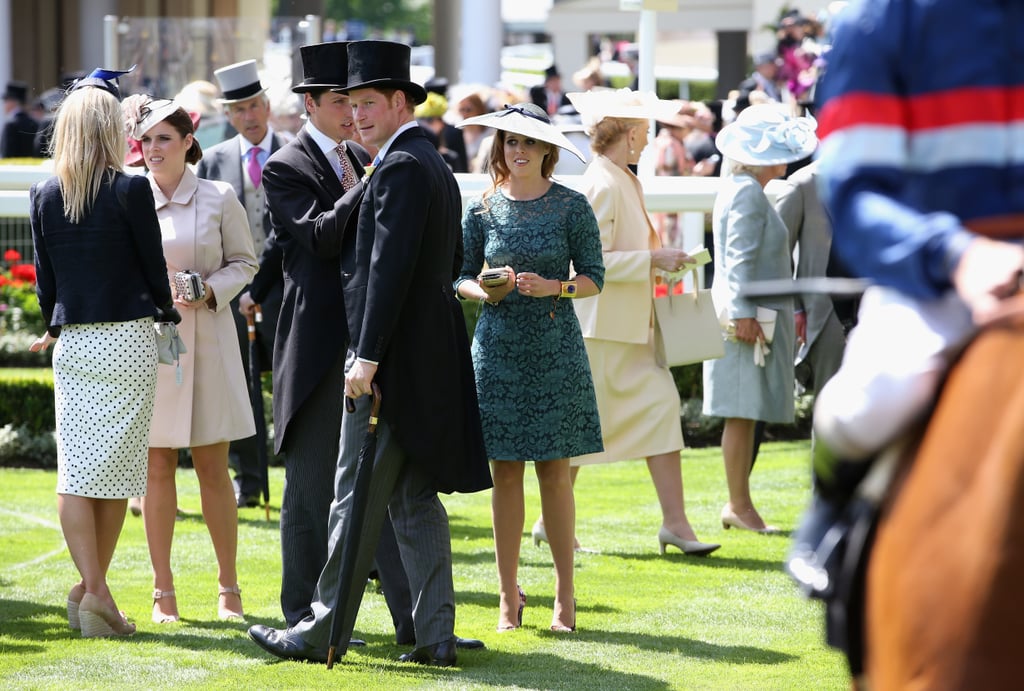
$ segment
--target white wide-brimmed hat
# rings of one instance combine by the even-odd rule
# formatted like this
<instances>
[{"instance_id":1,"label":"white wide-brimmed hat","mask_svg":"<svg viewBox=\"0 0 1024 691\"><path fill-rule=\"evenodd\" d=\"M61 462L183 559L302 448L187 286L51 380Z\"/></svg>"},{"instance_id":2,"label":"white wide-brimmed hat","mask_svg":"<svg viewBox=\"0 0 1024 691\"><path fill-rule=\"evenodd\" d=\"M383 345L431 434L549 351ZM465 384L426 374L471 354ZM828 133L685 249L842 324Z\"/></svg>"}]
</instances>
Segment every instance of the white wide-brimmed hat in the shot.
<instances>
[{"instance_id":1,"label":"white wide-brimmed hat","mask_svg":"<svg viewBox=\"0 0 1024 691\"><path fill-rule=\"evenodd\" d=\"M550 120L544 110L532 103L522 103L517 105L508 105L502 110L466 119L455 125L459 128L469 125L479 125L514 133L548 143L570 152L582 161L586 162L586 158Z\"/></svg>"},{"instance_id":2,"label":"white wide-brimmed hat","mask_svg":"<svg viewBox=\"0 0 1024 691\"><path fill-rule=\"evenodd\" d=\"M750 106L741 111L736 120L723 128L717 136L715 142L723 156L745 165L774 165L787 164L807 157L816 149L818 140L815 134L817 123L812 117L795 117L782 104L760 104Z\"/></svg>"},{"instance_id":3,"label":"white wide-brimmed hat","mask_svg":"<svg viewBox=\"0 0 1024 691\"><path fill-rule=\"evenodd\" d=\"M247 60L216 69L214 74L221 88L224 97L216 99L218 103L225 105L249 99L265 92L265 88L261 85L255 60Z\"/></svg>"},{"instance_id":4,"label":"white wide-brimmed hat","mask_svg":"<svg viewBox=\"0 0 1024 691\"><path fill-rule=\"evenodd\" d=\"M679 112L679 104L674 101L659 99L654 92L641 92L624 89L597 89L585 92L574 92L566 95L579 113L583 124L589 133L601 120L609 117L627 119L659 120L671 117Z\"/></svg>"}]
</instances>

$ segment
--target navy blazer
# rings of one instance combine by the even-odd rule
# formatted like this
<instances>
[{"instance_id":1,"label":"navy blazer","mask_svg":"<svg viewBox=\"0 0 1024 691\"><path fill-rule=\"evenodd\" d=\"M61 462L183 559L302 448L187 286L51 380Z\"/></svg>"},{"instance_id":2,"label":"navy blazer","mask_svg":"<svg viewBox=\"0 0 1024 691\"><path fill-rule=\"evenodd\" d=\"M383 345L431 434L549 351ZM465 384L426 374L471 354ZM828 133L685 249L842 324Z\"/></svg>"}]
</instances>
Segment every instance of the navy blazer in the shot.
<instances>
[{"instance_id":1,"label":"navy blazer","mask_svg":"<svg viewBox=\"0 0 1024 691\"><path fill-rule=\"evenodd\" d=\"M61 325L129 321L148 316L163 320L175 316L162 246L161 233L149 180L142 176L127 176L118 172L111 181L105 180L92 207L79 223L71 223L64 215L63 196L56 176L37 183L30 188L30 215L34 246L38 297L42 313L51 336L59 336ZM115 187L118 183L126 186L125 207L119 201Z\"/></svg>"},{"instance_id":2,"label":"navy blazer","mask_svg":"<svg viewBox=\"0 0 1024 691\"><path fill-rule=\"evenodd\" d=\"M397 441L410 460L433 477L438 492L472 492L491 487L491 478L485 453L468 338L463 313L452 286L462 264L461 195L453 173L419 126L399 134L367 183L354 240L341 250L346 309L352 346L358 357L380 363L375 378L382 391L381 417L388 421Z\"/></svg>"},{"instance_id":3,"label":"navy blazer","mask_svg":"<svg viewBox=\"0 0 1024 691\"><path fill-rule=\"evenodd\" d=\"M273 360L273 412L275 424L275 451L280 453L291 419L347 347L348 336L341 287L339 254L347 225L354 225L363 185L359 183L345 193L337 174L304 127L295 138L270 157L263 169L263 178L273 229L260 260L260 271L250 289L251 298L260 303L267 285L262 282L268 263L278 262L284 277L284 293L276 331ZM358 144L349 141L349 156L357 175L362 176L370 155Z\"/></svg>"}]
</instances>

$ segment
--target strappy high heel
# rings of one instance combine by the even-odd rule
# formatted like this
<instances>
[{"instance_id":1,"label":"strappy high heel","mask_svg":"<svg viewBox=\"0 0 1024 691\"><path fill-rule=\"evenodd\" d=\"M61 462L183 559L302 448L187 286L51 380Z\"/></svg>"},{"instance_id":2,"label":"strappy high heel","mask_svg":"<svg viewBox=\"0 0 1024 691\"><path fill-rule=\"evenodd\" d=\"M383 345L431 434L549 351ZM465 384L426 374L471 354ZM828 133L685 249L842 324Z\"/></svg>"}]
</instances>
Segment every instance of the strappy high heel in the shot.
<instances>
[{"instance_id":1,"label":"strappy high heel","mask_svg":"<svg viewBox=\"0 0 1024 691\"><path fill-rule=\"evenodd\" d=\"M152 616L152 622L159 624L173 623L180 620L180 616L165 614L159 611L156 607L157 601L161 599L176 597L174 589L164 590L154 589L153 594L153 600L154 606Z\"/></svg>"},{"instance_id":2,"label":"strappy high heel","mask_svg":"<svg viewBox=\"0 0 1024 691\"><path fill-rule=\"evenodd\" d=\"M245 622L244 613L231 610L221 607L218 602L218 616L221 621L236 621ZM231 587L223 586L219 586L219 595L233 594L238 596L241 604L241 590L237 584Z\"/></svg>"},{"instance_id":3,"label":"strappy high heel","mask_svg":"<svg viewBox=\"0 0 1024 691\"><path fill-rule=\"evenodd\" d=\"M527 596L520 586L517 583L517 586L519 601L517 613L517 625L502 626L498 626L496 630L499 632L505 632L515 630L522 626L523 614L527 600Z\"/></svg>"}]
</instances>

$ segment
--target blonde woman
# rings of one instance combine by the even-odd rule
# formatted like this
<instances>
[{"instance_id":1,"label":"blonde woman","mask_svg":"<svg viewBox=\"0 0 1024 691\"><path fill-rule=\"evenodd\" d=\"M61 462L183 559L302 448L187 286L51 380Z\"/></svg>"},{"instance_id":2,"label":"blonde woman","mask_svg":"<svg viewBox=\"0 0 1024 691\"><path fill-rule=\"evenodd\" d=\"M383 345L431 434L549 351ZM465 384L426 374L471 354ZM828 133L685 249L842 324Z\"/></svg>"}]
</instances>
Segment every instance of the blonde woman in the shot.
<instances>
[{"instance_id":1,"label":"blonde woman","mask_svg":"<svg viewBox=\"0 0 1024 691\"><path fill-rule=\"evenodd\" d=\"M86 637L131 635L136 629L118 609L107 582L107 574L123 524L128 498L145 493L147 444L157 378L157 353L153 319L180 321L172 303L152 193L145 180L122 174L125 147L123 118L117 98L103 88L90 86L73 90L62 103L56 117L53 142L55 176L31 187L30 210L38 284L37 293L48 331L29 348L36 352L56 342L53 361L58 448L57 503L63 534L80 578L67 597L68 624Z\"/></svg>"},{"instance_id":2,"label":"blonde woman","mask_svg":"<svg viewBox=\"0 0 1024 691\"><path fill-rule=\"evenodd\" d=\"M574 476L582 465L645 458L662 512L662 522L656 535L662 555L670 544L689 556L704 556L719 548L718 544L699 541L685 511L680 453L684 445L679 416L679 397L669 368L660 362L653 304L655 278L661 272L678 271L689 257L682 249L663 246L647 215L641 184L628 166L636 164L648 142L648 119L671 116L678 108L677 103L661 101L653 94L621 89L568 94L590 135L593 158L584 175L582 189L592 205L601 231L602 254L607 273L606 289L599 296L575 302L594 378L602 425L604 452L572 458ZM535 526L535 539L546 538L545 525Z\"/></svg>"},{"instance_id":3,"label":"blonde woman","mask_svg":"<svg viewBox=\"0 0 1024 691\"><path fill-rule=\"evenodd\" d=\"M237 506L228 468L228 442L254 435L255 429L230 302L251 281L258 267L244 209L230 184L200 179L188 168L203 156L189 113L172 101L132 96L125 103L133 138L140 140L163 237L169 281L177 271L192 269L201 275L204 296L192 302L178 293L174 301L184 315L179 329L187 349L179 374L174 368L161 368L150 439L148 490L143 503L143 515L154 574L153 622L165 623L179 620L170 558L177 504L175 477L179 448L189 447L199 483L203 516L211 536L218 567L219 597L217 611L220 620L244 618L236 568L237 534Z\"/></svg>"}]
</instances>

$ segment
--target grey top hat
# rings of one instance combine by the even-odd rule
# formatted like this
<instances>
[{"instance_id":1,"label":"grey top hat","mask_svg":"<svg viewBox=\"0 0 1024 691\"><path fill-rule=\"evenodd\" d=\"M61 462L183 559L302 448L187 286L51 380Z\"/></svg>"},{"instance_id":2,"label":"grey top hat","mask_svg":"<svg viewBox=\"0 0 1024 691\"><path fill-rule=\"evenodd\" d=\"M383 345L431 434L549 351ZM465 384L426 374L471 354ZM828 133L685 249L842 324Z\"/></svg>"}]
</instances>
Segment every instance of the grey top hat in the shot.
<instances>
[{"instance_id":1,"label":"grey top hat","mask_svg":"<svg viewBox=\"0 0 1024 691\"><path fill-rule=\"evenodd\" d=\"M304 45L300 47L300 51L303 69L303 80L291 88L294 93L303 93L316 90L333 89L340 89L346 87L348 71L347 42L326 42L317 44Z\"/></svg>"},{"instance_id":2,"label":"grey top hat","mask_svg":"<svg viewBox=\"0 0 1024 691\"><path fill-rule=\"evenodd\" d=\"M410 80L410 68L411 48L406 44L388 41L366 40L349 43L348 56L348 86L338 90L347 92L355 89L368 88L384 89L389 88L399 89L409 94L413 103L418 104L426 100L426 91L423 86Z\"/></svg>"},{"instance_id":3,"label":"grey top hat","mask_svg":"<svg viewBox=\"0 0 1024 691\"><path fill-rule=\"evenodd\" d=\"M260 82L256 60L246 60L217 69L214 73L223 94L223 98L216 99L219 104L229 104L249 99L265 92Z\"/></svg>"}]
</instances>

